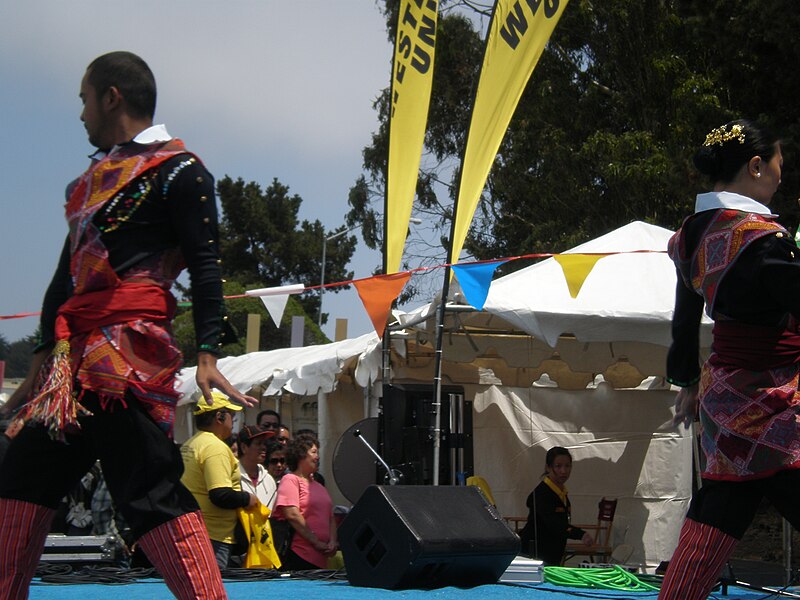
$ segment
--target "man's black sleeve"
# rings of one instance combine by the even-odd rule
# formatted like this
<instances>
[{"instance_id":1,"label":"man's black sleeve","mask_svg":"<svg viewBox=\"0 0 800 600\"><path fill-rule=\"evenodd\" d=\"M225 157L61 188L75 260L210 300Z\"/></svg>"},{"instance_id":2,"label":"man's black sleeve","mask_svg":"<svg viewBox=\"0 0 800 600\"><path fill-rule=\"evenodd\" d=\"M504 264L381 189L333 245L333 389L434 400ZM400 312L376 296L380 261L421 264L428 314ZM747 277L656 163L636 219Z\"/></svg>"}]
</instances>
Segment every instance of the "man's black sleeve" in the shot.
<instances>
[{"instance_id":1,"label":"man's black sleeve","mask_svg":"<svg viewBox=\"0 0 800 600\"><path fill-rule=\"evenodd\" d=\"M209 491L209 500L216 506L225 509L232 509L249 506L250 501L250 494L246 492L237 491L231 488L216 488Z\"/></svg>"}]
</instances>

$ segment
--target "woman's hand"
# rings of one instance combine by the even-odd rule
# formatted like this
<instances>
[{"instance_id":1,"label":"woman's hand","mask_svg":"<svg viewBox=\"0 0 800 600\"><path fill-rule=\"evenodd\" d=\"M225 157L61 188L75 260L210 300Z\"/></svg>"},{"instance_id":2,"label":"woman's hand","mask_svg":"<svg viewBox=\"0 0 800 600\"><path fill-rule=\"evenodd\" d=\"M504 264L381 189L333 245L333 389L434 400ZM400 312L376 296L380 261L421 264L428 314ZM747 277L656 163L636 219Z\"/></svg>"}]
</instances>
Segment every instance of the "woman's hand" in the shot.
<instances>
[{"instance_id":1,"label":"woman's hand","mask_svg":"<svg viewBox=\"0 0 800 600\"><path fill-rule=\"evenodd\" d=\"M697 416L698 396L698 384L680 389L675 401L675 415L673 419L673 425L678 426L681 422L688 429Z\"/></svg>"},{"instance_id":2,"label":"woman's hand","mask_svg":"<svg viewBox=\"0 0 800 600\"><path fill-rule=\"evenodd\" d=\"M581 539L582 544L586 545L587 546L592 546L594 543L594 539L589 532L585 532Z\"/></svg>"}]
</instances>

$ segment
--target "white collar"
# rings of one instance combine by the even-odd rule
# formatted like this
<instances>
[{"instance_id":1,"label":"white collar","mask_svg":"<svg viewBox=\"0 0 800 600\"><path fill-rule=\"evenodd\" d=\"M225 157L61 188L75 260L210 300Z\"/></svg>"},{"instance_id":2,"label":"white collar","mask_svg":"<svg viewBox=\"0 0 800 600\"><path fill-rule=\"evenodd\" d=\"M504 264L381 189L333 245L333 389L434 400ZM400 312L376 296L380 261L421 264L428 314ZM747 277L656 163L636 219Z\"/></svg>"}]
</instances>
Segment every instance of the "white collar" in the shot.
<instances>
[{"instance_id":1,"label":"white collar","mask_svg":"<svg viewBox=\"0 0 800 600\"><path fill-rule=\"evenodd\" d=\"M696 195L695 213L699 212L717 209L729 209L758 214L775 216L768 207L746 196L731 192L723 191L719 192L709 192Z\"/></svg>"},{"instance_id":2,"label":"white collar","mask_svg":"<svg viewBox=\"0 0 800 600\"><path fill-rule=\"evenodd\" d=\"M144 130L134 137L132 141L141 144L150 144L169 141L173 138L168 132L164 124L156 124Z\"/></svg>"},{"instance_id":3,"label":"white collar","mask_svg":"<svg viewBox=\"0 0 800 600\"><path fill-rule=\"evenodd\" d=\"M168 132L164 124L158 124L147 128L135 136L132 141L138 144L147 145L166 142L174 139ZM92 159L99 160L116 152L122 145L116 145L107 152L98 150L90 156Z\"/></svg>"}]
</instances>

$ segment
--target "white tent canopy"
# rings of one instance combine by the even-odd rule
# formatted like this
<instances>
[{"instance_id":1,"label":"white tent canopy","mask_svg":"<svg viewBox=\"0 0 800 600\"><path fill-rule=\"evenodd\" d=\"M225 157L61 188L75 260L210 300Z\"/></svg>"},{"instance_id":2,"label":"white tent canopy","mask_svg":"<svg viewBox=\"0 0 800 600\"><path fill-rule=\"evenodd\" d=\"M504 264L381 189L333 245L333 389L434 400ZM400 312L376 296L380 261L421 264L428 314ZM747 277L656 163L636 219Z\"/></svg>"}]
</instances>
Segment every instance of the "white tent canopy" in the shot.
<instances>
[{"instance_id":1,"label":"white tent canopy","mask_svg":"<svg viewBox=\"0 0 800 600\"><path fill-rule=\"evenodd\" d=\"M671 340L670 325L674 301L676 278L673 264L665 252L671 231L641 222L634 222L570 250L566 254L616 252L654 251L650 253L615 254L601 258L589 274L576 298L571 297L560 265L552 258L501 278L492 285L485 307L486 312L497 316L554 346L561 334L571 333L580 341L637 341L669 346Z\"/></svg>"},{"instance_id":2,"label":"white tent canopy","mask_svg":"<svg viewBox=\"0 0 800 600\"><path fill-rule=\"evenodd\" d=\"M569 250L563 254L581 254L614 253L599 260L586 279L577 297L571 298L561 266L551 258L492 281L482 312L460 317L463 325L493 330L512 329L528 333L554 349L561 335L568 334L583 342L643 342L668 347L671 341L670 327L675 295L676 275L674 265L666 254L667 243L673 232L660 227L637 221ZM436 305L428 305L405 315L403 320L411 323L423 315L434 315ZM702 342L708 344L710 340L707 329ZM706 316L704 324L710 323Z\"/></svg>"}]
</instances>

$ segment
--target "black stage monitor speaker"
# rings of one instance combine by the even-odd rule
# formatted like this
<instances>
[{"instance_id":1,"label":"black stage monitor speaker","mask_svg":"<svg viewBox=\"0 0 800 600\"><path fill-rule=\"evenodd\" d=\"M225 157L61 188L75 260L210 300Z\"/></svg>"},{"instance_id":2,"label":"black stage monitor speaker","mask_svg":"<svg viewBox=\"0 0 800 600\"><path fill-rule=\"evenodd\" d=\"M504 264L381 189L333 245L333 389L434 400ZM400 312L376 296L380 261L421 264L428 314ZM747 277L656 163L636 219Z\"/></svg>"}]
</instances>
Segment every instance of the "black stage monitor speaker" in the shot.
<instances>
[{"instance_id":1,"label":"black stage monitor speaker","mask_svg":"<svg viewBox=\"0 0 800 600\"><path fill-rule=\"evenodd\" d=\"M518 553L520 540L475 486L369 486L340 526L339 537L349 581L352 585L390 589L417 588L433 588L445 586L471 587L476 585L496 583Z\"/></svg>"}]
</instances>

